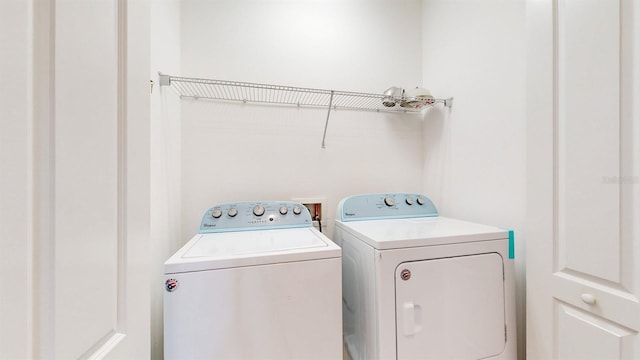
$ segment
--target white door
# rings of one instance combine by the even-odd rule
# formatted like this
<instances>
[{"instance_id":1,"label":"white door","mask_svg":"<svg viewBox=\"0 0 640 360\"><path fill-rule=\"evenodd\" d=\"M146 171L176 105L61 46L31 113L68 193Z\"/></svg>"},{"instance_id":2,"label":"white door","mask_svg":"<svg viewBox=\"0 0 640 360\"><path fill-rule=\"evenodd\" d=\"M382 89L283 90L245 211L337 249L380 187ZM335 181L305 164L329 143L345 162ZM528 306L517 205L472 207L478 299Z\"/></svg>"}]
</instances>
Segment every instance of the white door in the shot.
<instances>
[{"instance_id":1,"label":"white door","mask_svg":"<svg viewBox=\"0 0 640 360\"><path fill-rule=\"evenodd\" d=\"M503 260L500 254L493 253L407 262L401 263L395 270L397 359L483 359L499 355L505 350L506 340L505 304Z\"/></svg>"},{"instance_id":2,"label":"white door","mask_svg":"<svg viewBox=\"0 0 640 360\"><path fill-rule=\"evenodd\" d=\"M3 94L12 96L3 106L2 141L0 226L2 230L2 274L11 278L14 289L3 287L0 326L0 358L149 358L149 288L147 264L149 213L148 4L143 1L109 0L0 1L0 11L3 15L2 33L15 34L16 39L7 37L9 51L3 51Z\"/></svg>"},{"instance_id":3,"label":"white door","mask_svg":"<svg viewBox=\"0 0 640 360\"><path fill-rule=\"evenodd\" d=\"M640 304L640 127L640 0L530 0L527 7L528 25L528 122L527 271L527 359L640 359Z\"/></svg>"}]
</instances>

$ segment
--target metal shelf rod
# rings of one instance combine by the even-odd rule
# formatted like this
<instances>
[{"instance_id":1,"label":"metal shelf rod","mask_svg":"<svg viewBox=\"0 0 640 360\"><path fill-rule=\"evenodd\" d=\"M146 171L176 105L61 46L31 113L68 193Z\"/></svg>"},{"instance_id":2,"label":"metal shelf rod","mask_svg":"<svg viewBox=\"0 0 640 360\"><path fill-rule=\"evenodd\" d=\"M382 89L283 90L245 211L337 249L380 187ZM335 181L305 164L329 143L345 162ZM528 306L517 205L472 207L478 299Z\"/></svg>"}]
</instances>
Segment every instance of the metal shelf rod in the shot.
<instances>
[{"instance_id":1,"label":"metal shelf rod","mask_svg":"<svg viewBox=\"0 0 640 360\"><path fill-rule=\"evenodd\" d=\"M334 91L331 91L331 92L328 109L323 136L322 143L321 145L324 150L325 147L325 142L328 124L332 106L334 95Z\"/></svg>"}]
</instances>

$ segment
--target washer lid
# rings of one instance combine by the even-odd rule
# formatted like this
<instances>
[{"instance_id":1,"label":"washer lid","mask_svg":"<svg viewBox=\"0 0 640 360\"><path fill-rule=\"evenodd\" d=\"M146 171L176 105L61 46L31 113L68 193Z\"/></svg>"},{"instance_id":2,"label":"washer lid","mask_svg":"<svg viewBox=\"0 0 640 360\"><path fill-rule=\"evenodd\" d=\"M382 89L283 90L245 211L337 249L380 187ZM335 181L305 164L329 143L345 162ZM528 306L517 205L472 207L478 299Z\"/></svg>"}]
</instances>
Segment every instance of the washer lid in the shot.
<instances>
[{"instance_id":1,"label":"washer lid","mask_svg":"<svg viewBox=\"0 0 640 360\"><path fill-rule=\"evenodd\" d=\"M348 232L377 249L388 249L414 247L500 239L508 239L508 230L486 225L479 224L443 217L420 217L422 218L390 219L343 222L336 220L336 227Z\"/></svg>"},{"instance_id":2,"label":"washer lid","mask_svg":"<svg viewBox=\"0 0 640 360\"><path fill-rule=\"evenodd\" d=\"M290 229L282 229L198 234L186 244L165 263L165 273L172 273L207 270L288 262L340 257L341 253L340 248L325 236L314 228L294 228Z\"/></svg>"}]
</instances>

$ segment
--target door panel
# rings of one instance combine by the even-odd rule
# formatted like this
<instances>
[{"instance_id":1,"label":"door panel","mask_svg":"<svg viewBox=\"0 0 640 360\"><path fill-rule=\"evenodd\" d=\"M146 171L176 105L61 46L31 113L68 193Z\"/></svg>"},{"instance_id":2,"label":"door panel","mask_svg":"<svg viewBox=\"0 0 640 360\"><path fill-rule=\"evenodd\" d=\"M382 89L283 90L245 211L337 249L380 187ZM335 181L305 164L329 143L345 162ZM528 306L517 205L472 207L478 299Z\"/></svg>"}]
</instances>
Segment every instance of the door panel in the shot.
<instances>
[{"instance_id":1,"label":"door panel","mask_svg":"<svg viewBox=\"0 0 640 360\"><path fill-rule=\"evenodd\" d=\"M506 341L503 260L498 253L484 254L401 263L396 270L395 282L396 286L396 309L397 353L398 359L434 359L457 358L479 359L494 356L503 352Z\"/></svg>"},{"instance_id":2,"label":"door panel","mask_svg":"<svg viewBox=\"0 0 640 360\"><path fill-rule=\"evenodd\" d=\"M557 105L557 225L558 259L557 270L569 269L618 283L620 279L620 184L607 179L620 176L620 108L619 104L620 72L620 3L616 1L590 0L586 1L560 0L557 7Z\"/></svg>"},{"instance_id":3,"label":"door panel","mask_svg":"<svg viewBox=\"0 0 640 360\"><path fill-rule=\"evenodd\" d=\"M147 252L149 231L149 185L148 30L148 3L143 1L109 0L59 0L32 2L34 31L33 66L33 106L34 184L31 195L34 203L33 317L30 326L35 334L31 351L35 358L149 358L149 293Z\"/></svg>"},{"instance_id":4,"label":"door panel","mask_svg":"<svg viewBox=\"0 0 640 360\"><path fill-rule=\"evenodd\" d=\"M640 249L637 245L640 237L640 176L640 76L640 0L530 0L528 4L528 78L527 231L529 240L527 250L527 357L532 358L582 358L587 359L610 358L634 359L640 357L640 320L639 287Z\"/></svg>"},{"instance_id":5,"label":"door panel","mask_svg":"<svg viewBox=\"0 0 640 360\"><path fill-rule=\"evenodd\" d=\"M114 0L86 1L59 1L56 6L55 103L54 159L55 209L55 301L56 305L55 320L57 333L56 352L60 358L77 358L116 333L118 308L118 273L119 253L119 189L118 88L117 7Z\"/></svg>"},{"instance_id":6,"label":"door panel","mask_svg":"<svg viewBox=\"0 0 640 360\"><path fill-rule=\"evenodd\" d=\"M636 332L590 313L560 302L555 302L557 337L567 340L558 343L557 355L561 359L622 359L624 354L632 354L632 337L636 335Z\"/></svg>"}]
</instances>

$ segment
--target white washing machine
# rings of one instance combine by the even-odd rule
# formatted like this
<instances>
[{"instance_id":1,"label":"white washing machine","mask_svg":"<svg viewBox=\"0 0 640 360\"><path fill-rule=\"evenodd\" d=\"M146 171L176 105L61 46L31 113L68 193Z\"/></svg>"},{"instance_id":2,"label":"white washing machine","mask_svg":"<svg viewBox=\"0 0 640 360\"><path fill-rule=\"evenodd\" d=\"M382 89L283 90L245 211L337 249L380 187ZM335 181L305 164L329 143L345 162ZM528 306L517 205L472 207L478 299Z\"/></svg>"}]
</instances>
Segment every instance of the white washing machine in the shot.
<instances>
[{"instance_id":1,"label":"white washing machine","mask_svg":"<svg viewBox=\"0 0 640 360\"><path fill-rule=\"evenodd\" d=\"M199 233L165 263L164 328L164 354L166 359L339 359L342 355L341 278L341 249L313 227L309 211L301 204L281 201L232 203L212 207L204 214Z\"/></svg>"},{"instance_id":2,"label":"white washing machine","mask_svg":"<svg viewBox=\"0 0 640 360\"><path fill-rule=\"evenodd\" d=\"M423 194L390 193L358 195L343 199L338 206L334 240L342 247L343 275L343 329L345 346L352 360L388 359L516 359L516 339L513 232L495 227L472 223L439 216L434 204Z\"/></svg>"}]
</instances>

